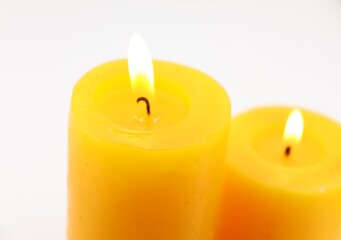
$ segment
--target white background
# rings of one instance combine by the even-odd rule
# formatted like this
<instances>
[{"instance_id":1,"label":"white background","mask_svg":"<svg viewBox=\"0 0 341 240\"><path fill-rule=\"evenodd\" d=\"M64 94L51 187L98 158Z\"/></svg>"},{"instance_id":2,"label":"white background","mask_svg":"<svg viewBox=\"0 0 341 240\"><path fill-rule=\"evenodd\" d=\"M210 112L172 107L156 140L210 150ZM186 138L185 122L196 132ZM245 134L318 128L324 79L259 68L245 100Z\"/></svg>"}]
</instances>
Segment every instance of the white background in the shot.
<instances>
[{"instance_id":1,"label":"white background","mask_svg":"<svg viewBox=\"0 0 341 240\"><path fill-rule=\"evenodd\" d=\"M223 84L229 92L233 105L233 114L261 105L274 104L286 104L302 106L325 114L341 122L341 0L287 0L283 1L263 0L173 0L165 1L157 0L135 1L95 0L91 1L69 0L52 1L48 0L0 0L0 165L0 240L64 240L66 221L66 173L67 119L72 87L79 78L92 67L106 61L125 57L131 32L139 32L145 37L155 58L173 61L192 66L207 72Z\"/></svg>"}]
</instances>

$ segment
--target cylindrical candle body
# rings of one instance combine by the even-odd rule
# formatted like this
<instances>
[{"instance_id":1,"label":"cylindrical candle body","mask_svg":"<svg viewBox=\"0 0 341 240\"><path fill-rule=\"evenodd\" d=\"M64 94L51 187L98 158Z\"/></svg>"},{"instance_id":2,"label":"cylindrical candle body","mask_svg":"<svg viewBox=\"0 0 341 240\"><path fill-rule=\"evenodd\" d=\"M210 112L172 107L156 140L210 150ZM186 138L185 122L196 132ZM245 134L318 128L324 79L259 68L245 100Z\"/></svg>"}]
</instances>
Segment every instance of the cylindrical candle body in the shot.
<instances>
[{"instance_id":1,"label":"cylindrical candle body","mask_svg":"<svg viewBox=\"0 0 341 240\"><path fill-rule=\"evenodd\" d=\"M73 93L69 123L68 215L68 240L165 240L212 239L216 210L221 183L222 169L226 153L230 111L230 106L228 96L219 84L203 73L183 66L154 60L156 91L156 95L151 106L151 116L143 116L145 109L143 103L136 104L136 100L130 89L127 62L123 60L105 64L92 70L77 83Z\"/></svg>"},{"instance_id":2,"label":"cylindrical candle body","mask_svg":"<svg viewBox=\"0 0 341 240\"><path fill-rule=\"evenodd\" d=\"M240 240L244 239L261 240L338 240L341 236L341 127L336 123L317 114L302 110L305 124L302 142L292 150L290 158L284 156L285 145L282 137L286 121L292 109L283 107L270 107L257 109L237 116L232 120L224 186L224 194L216 240Z\"/></svg>"}]
</instances>

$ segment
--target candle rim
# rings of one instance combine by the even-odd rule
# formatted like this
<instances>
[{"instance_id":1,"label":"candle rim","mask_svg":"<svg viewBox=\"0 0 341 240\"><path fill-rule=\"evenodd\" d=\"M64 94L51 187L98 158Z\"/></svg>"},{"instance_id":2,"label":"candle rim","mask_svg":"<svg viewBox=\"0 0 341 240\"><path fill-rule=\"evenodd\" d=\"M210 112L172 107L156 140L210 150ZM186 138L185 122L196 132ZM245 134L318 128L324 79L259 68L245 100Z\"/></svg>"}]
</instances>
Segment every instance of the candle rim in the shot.
<instances>
[{"instance_id":1,"label":"candle rim","mask_svg":"<svg viewBox=\"0 0 341 240\"><path fill-rule=\"evenodd\" d=\"M220 137L220 131L227 131L229 123L230 113L230 101L226 92L217 81L208 75L196 69L175 63L154 59L153 61L155 68L155 77L159 74L171 74L167 77L173 77L177 81L183 82L187 77L199 78L195 80L199 86L201 80L205 82L213 89L216 89L218 93L218 99L223 102L212 101L212 98L207 97L213 94L209 92L200 92L206 96L205 104L212 104L215 106L222 106L227 103L226 109L223 109L219 112L207 111L209 112L201 112L199 106L185 118L180 123L175 125L170 129L165 129L147 133L136 131L129 131L129 129L119 130L120 139L116 139L108 134L105 129L110 125L110 128L117 129L116 124L109 123L99 115L90 121L98 121L103 123L101 136L89 129L88 134L99 140L110 143L121 144L129 144L129 142L122 141L126 136L132 133L136 134L144 138L144 142L151 142L148 144L137 144L133 146L145 149L154 149L156 145L149 145L159 141L157 149L171 149L191 146L205 142L209 138ZM89 107L95 112L92 100L93 89L89 91L83 87L92 88L99 82L110 77L106 71L108 71L115 75L120 73L109 68L123 68L125 73L128 74L127 65L127 59L121 59L119 60L111 61L98 66L94 68L84 75L80 81L74 87L71 110L74 116L82 127L86 128L87 123L80 117L77 109L81 106L83 110L87 111L84 107ZM199 124L188 124L194 118L200 119L201 114L211 114L210 118L214 120L218 115L219 117L210 126L206 132L202 134L196 130L197 137L193 137L190 141L180 144L174 142L169 146L162 146L162 141L166 140L168 135L174 135L172 132L181 130L181 126L188 125L188 127L197 127L197 130L202 129ZM107 73L102 76L97 76L97 80L91 79L92 83L87 82L93 75L103 71ZM88 103L80 102L79 93L86 97ZM190 92L190 98L198 98L197 93ZM188 82L185 88L193 87ZM182 71L180 75L177 75L176 71Z\"/></svg>"},{"instance_id":2,"label":"candle rim","mask_svg":"<svg viewBox=\"0 0 341 240\"><path fill-rule=\"evenodd\" d=\"M318 173L323 170L328 171L333 163L337 163L338 157L341 161L341 148L336 148L334 141L329 138L329 133L327 133L318 128L316 131L322 134L326 154L319 164L315 164L314 166L302 167L293 167L289 168L285 166L274 163L270 161L265 161L252 147L251 141L251 136L244 135L236 133L235 129L243 128L246 131L251 130L241 126L244 124L240 123L237 128L236 124L242 120L245 122L251 114L264 111L270 118L269 112L274 111L283 112L284 109L286 113L282 113L284 122L288 113L297 106L272 105L255 107L249 111L245 111L232 119L227 160L227 164L245 177L263 185L268 188L276 188L280 191L286 191L299 192L303 194L320 194L321 189L319 183L309 187L286 185L281 182L271 180L271 179L266 180L266 169L271 170L271 176L288 175L292 179L303 177L306 179L310 179L317 180ZM314 111L300 107L301 110L306 117L306 122L307 130L309 130L310 122L310 117L317 118L319 121L329 123L333 133L339 140L341 143L341 127L339 123L327 116L322 115ZM340 177L330 179L326 177L322 178L329 183L324 185L323 191L341 188L341 170L339 170ZM245 145L245 151L234 151L233 149L237 147L233 140L237 136L244 139L237 141L239 145ZM252 165L253 173L249 170L242 167L249 163L256 163L257 165ZM256 170L254 169L259 169L265 174L255 174ZM328 143L331 143L333 147L330 147ZM240 160L244 158L244 162Z\"/></svg>"}]
</instances>

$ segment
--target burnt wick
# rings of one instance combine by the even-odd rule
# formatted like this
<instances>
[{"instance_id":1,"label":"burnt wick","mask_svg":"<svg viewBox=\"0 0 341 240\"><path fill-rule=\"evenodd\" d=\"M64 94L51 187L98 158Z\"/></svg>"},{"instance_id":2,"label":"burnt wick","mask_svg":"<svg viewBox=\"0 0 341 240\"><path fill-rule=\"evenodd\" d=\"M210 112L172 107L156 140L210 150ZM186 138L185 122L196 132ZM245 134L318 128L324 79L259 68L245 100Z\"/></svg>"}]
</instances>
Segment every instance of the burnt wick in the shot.
<instances>
[{"instance_id":1,"label":"burnt wick","mask_svg":"<svg viewBox=\"0 0 341 240\"><path fill-rule=\"evenodd\" d=\"M288 157L290 156L291 152L291 147L289 146L288 145L285 149L285 156Z\"/></svg>"},{"instance_id":2,"label":"burnt wick","mask_svg":"<svg viewBox=\"0 0 341 240\"><path fill-rule=\"evenodd\" d=\"M139 103L141 101L145 102L146 106L147 113L149 116L151 111L150 110L150 105L149 100L145 97L139 97L136 102Z\"/></svg>"}]
</instances>

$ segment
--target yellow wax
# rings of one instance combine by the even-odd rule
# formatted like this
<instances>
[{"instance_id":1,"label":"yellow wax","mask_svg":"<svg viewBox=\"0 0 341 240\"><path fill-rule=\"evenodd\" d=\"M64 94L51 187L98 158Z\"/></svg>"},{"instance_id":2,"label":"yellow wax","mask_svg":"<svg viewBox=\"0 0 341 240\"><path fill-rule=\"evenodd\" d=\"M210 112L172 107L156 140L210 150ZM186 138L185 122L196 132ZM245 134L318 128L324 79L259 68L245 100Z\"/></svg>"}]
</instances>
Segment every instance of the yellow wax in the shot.
<instances>
[{"instance_id":1,"label":"yellow wax","mask_svg":"<svg viewBox=\"0 0 341 240\"><path fill-rule=\"evenodd\" d=\"M341 126L329 119L318 114L303 110L304 126L302 142L293 148L289 157L284 156L285 145L282 137L287 119L292 109L285 107L270 107L256 109L237 116L232 120L227 160L225 170L224 195L216 240L341 240Z\"/></svg>"},{"instance_id":2,"label":"yellow wax","mask_svg":"<svg viewBox=\"0 0 341 240\"><path fill-rule=\"evenodd\" d=\"M102 65L90 71L75 86L72 99L69 124L68 213L68 240L208 240L212 238L222 176L222 171L226 155L228 132L230 117L230 104L228 96L221 86L210 77L196 70L180 65L154 60L155 78L155 98L151 100L151 115L147 116L145 102L136 103L136 97L130 88L127 60L119 60Z\"/></svg>"}]
</instances>

